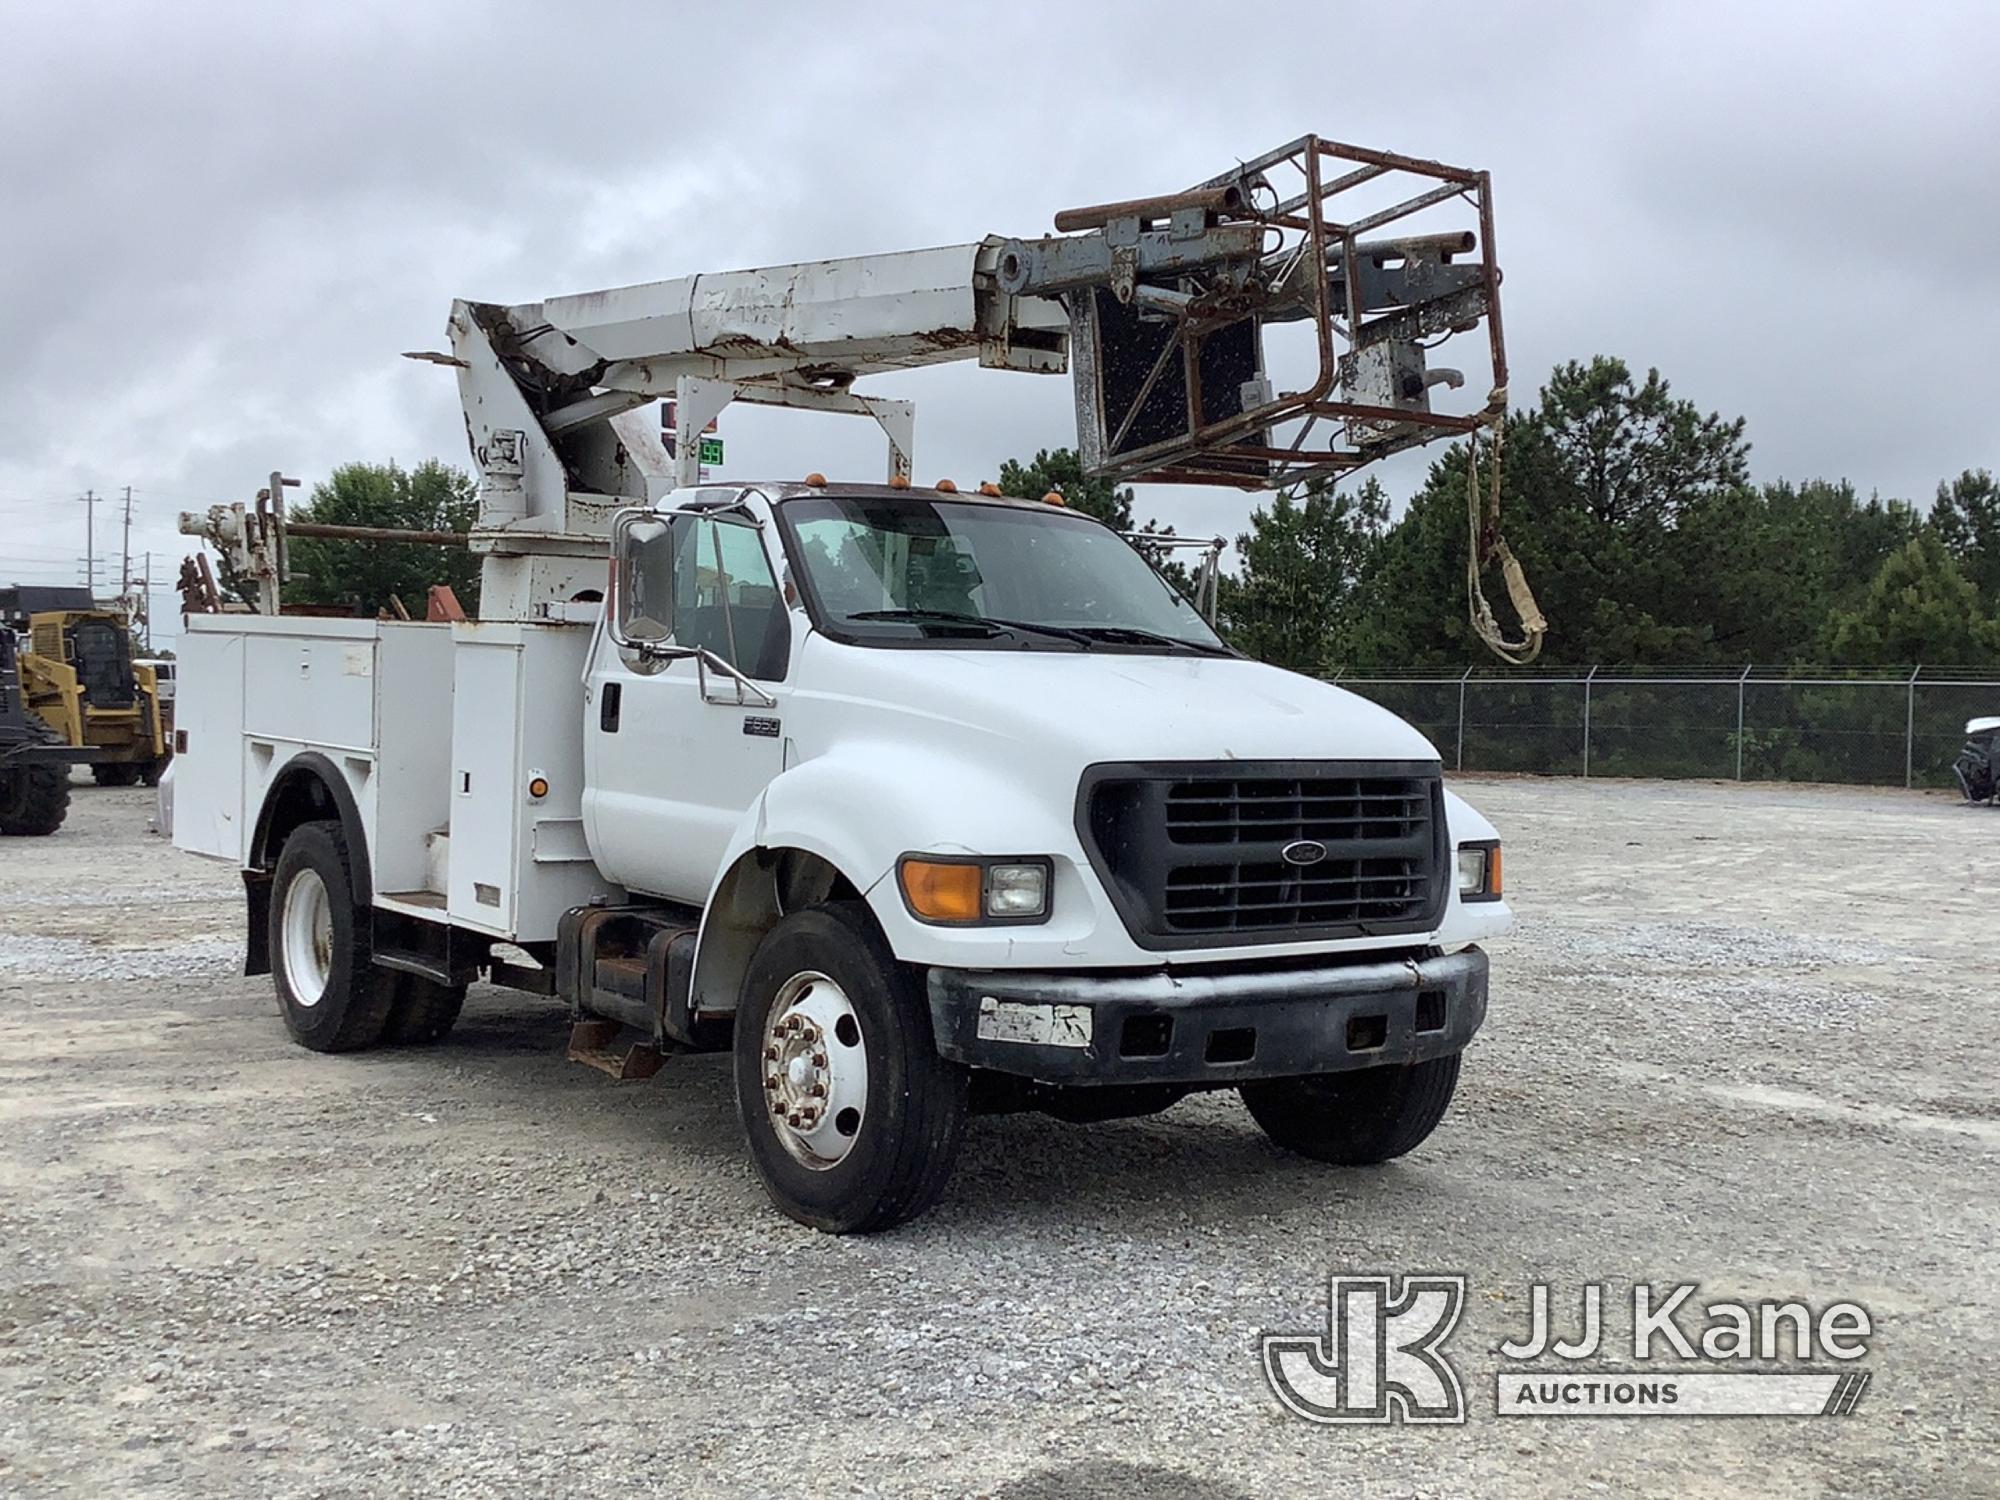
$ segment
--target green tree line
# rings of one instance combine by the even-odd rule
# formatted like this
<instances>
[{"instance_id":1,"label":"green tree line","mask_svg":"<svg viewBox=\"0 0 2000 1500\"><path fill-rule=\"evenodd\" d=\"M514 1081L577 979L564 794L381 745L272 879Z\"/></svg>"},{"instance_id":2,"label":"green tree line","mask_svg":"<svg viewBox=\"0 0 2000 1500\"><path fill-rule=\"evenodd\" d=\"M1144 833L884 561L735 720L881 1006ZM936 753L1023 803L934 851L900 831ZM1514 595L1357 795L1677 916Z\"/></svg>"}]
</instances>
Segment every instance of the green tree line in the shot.
<instances>
[{"instance_id":1,"label":"green tree line","mask_svg":"<svg viewBox=\"0 0 2000 1500\"><path fill-rule=\"evenodd\" d=\"M448 584L469 616L478 610L480 563L465 548L383 541L293 537L288 541L292 577L284 592L285 602L342 607L370 617L400 601L413 618L424 619L430 586ZM430 459L407 471L396 464L348 463L333 470L291 514L291 519L348 526L431 532L468 532L477 516L476 482L464 471Z\"/></svg>"},{"instance_id":2,"label":"green tree line","mask_svg":"<svg viewBox=\"0 0 2000 1500\"><path fill-rule=\"evenodd\" d=\"M1942 481L1927 510L1832 477L1751 483L1746 423L1679 398L1656 369L1639 379L1622 360L1602 356L1556 367L1532 406L1510 415L1504 429L1501 524L1551 623L1542 661L1550 665L1842 664L2000 666L2000 487L1985 468ZM1219 624L1227 639L1247 654L1307 673L1445 670L1490 662L1467 621L1467 450L1462 442L1442 449L1400 513L1377 480L1280 494L1253 510L1221 589ZM397 597L419 617L429 584L450 583L469 612L477 608L478 563L462 549L294 538L288 599L377 612ZM432 460L406 471L394 464L345 464L315 488L300 517L359 526L466 531L477 514L474 482L464 472ZM1002 466L1000 489L1027 497L1058 491L1069 505L1125 530L1171 532L1135 518L1133 490L1085 475L1075 451L1062 447ZM1185 584L1183 566L1163 554L1162 569ZM1503 615L1505 591L1487 580Z\"/></svg>"},{"instance_id":3,"label":"green tree line","mask_svg":"<svg viewBox=\"0 0 2000 1500\"><path fill-rule=\"evenodd\" d=\"M2000 665L2000 488L1985 468L1942 481L1927 512L1904 500L1863 494L1846 479L1749 481L1746 423L1679 398L1656 369L1638 379L1621 359L1601 357L1556 367L1532 407L1509 416L1504 434L1500 519L1551 624L1542 660L1551 665L1902 664ZM1255 508L1221 592L1220 627L1247 654L1307 673L1459 668L1492 662L1467 621L1467 452L1462 442L1443 449L1399 515L1375 479L1347 488L1322 483ZM1003 471L1002 488L1021 495L1059 487L1070 504L1130 528L1133 492L1085 480L1073 453L1059 449ZM1504 616L1504 589L1487 581Z\"/></svg>"}]
</instances>

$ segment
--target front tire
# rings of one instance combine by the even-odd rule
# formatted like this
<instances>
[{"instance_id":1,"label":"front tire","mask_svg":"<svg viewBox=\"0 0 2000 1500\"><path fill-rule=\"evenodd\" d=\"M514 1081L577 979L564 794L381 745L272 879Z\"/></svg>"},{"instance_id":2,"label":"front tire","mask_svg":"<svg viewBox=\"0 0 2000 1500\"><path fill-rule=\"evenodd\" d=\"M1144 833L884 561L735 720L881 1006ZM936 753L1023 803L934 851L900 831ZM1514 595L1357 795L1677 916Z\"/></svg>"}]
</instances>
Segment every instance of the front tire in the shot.
<instances>
[{"instance_id":1,"label":"front tire","mask_svg":"<svg viewBox=\"0 0 2000 1500\"><path fill-rule=\"evenodd\" d=\"M922 1214L942 1194L960 1146L967 1107L968 1072L937 1052L927 1000L913 973L896 960L863 908L851 902L804 909L784 918L763 938L746 972L734 1028L734 1066L739 1112L758 1174L775 1206L799 1222L834 1234L884 1230Z\"/></svg>"},{"instance_id":2,"label":"front tire","mask_svg":"<svg viewBox=\"0 0 2000 1500\"><path fill-rule=\"evenodd\" d=\"M107 787L130 787L138 782L142 767L132 763L94 763L91 768L96 785Z\"/></svg>"},{"instance_id":3,"label":"front tire","mask_svg":"<svg viewBox=\"0 0 2000 1500\"><path fill-rule=\"evenodd\" d=\"M395 994L394 975L374 966L366 911L355 904L351 853L340 824L332 819L303 823L286 839L276 868L269 911L268 942L281 1017L295 1042L317 1052L342 1052L368 1047L381 1038Z\"/></svg>"},{"instance_id":4,"label":"front tire","mask_svg":"<svg viewBox=\"0 0 2000 1500\"><path fill-rule=\"evenodd\" d=\"M1238 1090L1254 1119L1276 1145L1316 1160L1339 1165L1372 1165L1401 1156L1423 1142L1442 1120L1455 1090L1462 1053L1419 1063L1247 1083Z\"/></svg>"}]
</instances>

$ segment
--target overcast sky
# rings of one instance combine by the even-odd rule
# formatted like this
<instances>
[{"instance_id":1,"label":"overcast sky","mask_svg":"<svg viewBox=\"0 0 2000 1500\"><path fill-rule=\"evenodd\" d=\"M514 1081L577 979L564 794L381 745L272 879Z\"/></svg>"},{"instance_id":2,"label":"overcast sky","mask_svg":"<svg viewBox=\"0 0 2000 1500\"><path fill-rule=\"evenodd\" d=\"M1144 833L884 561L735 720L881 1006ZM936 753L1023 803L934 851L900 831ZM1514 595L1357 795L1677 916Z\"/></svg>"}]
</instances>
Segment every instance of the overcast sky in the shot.
<instances>
[{"instance_id":1,"label":"overcast sky","mask_svg":"<svg viewBox=\"0 0 2000 1500\"><path fill-rule=\"evenodd\" d=\"M1830 476L1922 501L1944 474L2000 460L2000 5L1369 5L755 5L18 5L0 0L8 80L0 101L0 581L78 581L86 490L135 496L133 542L167 578L187 544L173 532L180 508L249 497L274 466L312 482L350 458L468 462L451 372L400 360L402 349L440 347L452 296L517 301L689 273L1045 231L1058 207L1178 188L1306 131L1492 170L1517 405L1556 361L1603 352L1662 369L1683 396L1748 421L1757 478ZM867 389L918 398L917 477L990 478L1004 458L1075 441L1068 382L957 367L876 381ZM735 409L724 417L729 477L880 477L880 444L864 423ZM1231 493L1156 489L1140 508L1198 533L1240 530L1250 502ZM99 509L99 552L116 543L116 507ZM1408 465L1387 477L1399 497L1415 480Z\"/></svg>"}]
</instances>

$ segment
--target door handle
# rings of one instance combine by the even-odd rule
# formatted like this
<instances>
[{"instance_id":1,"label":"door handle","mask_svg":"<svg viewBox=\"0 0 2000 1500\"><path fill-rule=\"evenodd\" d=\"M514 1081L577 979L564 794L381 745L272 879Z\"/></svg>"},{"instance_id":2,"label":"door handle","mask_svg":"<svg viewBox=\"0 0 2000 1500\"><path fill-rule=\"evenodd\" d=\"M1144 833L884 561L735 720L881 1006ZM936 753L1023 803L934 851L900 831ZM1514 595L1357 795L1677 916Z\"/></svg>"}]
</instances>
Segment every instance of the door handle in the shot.
<instances>
[{"instance_id":1,"label":"door handle","mask_svg":"<svg viewBox=\"0 0 2000 1500\"><path fill-rule=\"evenodd\" d=\"M602 684L599 711L599 727L602 732L615 733L619 728L622 693L622 684L614 681Z\"/></svg>"}]
</instances>

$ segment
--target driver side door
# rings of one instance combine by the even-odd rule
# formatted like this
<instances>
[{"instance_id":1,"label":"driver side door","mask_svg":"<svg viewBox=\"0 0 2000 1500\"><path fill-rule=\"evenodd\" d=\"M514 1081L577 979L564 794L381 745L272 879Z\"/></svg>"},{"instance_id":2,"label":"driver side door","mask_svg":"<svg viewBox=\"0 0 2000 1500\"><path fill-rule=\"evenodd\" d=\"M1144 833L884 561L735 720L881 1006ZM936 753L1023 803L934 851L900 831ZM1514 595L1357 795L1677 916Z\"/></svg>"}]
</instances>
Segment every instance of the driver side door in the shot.
<instances>
[{"instance_id":1,"label":"driver side door","mask_svg":"<svg viewBox=\"0 0 2000 1500\"><path fill-rule=\"evenodd\" d=\"M736 514L682 512L662 516L663 525L633 530L610 609L619 611L628 635L678 651L703 647L750 679L751 689L689 655L661 658L615 645L607 630L593 659L587 709L585 814L593 851L606 876L632 889L695 905L705 903L728 844L757 795L784 768L783 710L792 653L791 612L782 600L764 526Z\"/></svg>"}]
</instances>

